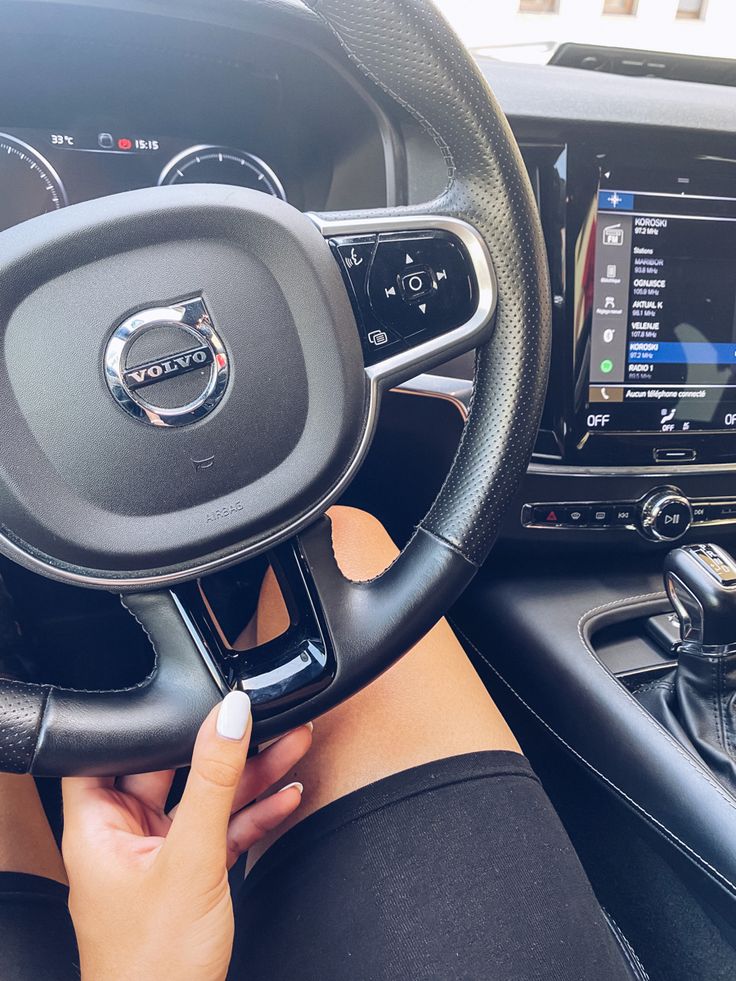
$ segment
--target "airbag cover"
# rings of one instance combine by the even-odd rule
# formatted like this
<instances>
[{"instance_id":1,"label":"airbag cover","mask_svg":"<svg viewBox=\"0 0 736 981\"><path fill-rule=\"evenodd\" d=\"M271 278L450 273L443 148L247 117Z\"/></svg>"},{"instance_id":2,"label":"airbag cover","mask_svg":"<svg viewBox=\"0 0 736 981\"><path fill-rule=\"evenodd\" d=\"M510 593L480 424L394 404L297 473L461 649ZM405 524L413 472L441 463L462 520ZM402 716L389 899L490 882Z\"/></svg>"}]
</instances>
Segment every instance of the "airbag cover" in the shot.
<instances>
[{"instance_id":1,"label":"airbag cover","mask_svg":"<svg viewBox=\"0 0 736 981\"><path fill-rule=\"evenodd\" d=\"M330 251L310 220L288 205L260 192L218 186L189 185L135 191L72 207L20 225L0 235L0 389L2 393L0 491L4 536L28 554L92 577L139 577L197 568L215 558L254 549L283 529L291 530L329 495L361 448L366 422L366 380L352 310ZM104 377L105 351L116 327L138 310L169 305L200 296L223 345L228 365L227 385L218 404L206 417L173 427L150 425L126 413L113 398ZM137 361L160 357L177 333L175 325L143 338L136 350ZM187 399L199 384L197 374L185 374L157 387L170 400Z\"/></svg>"}]
</instances>

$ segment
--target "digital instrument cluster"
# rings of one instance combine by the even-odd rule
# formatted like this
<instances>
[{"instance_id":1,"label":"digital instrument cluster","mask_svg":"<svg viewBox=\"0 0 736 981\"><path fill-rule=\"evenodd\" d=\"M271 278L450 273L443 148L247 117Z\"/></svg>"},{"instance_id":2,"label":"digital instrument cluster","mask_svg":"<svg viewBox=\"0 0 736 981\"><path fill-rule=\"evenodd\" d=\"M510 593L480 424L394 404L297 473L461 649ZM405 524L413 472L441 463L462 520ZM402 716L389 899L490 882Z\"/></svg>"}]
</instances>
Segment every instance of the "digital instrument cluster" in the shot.
<instances>
[{"instance_id":1,"label":"digital instrument cluster","mask_svg":"<svg viewBox=\"0 0 736 981\"><path fill-rule=\"evenodd\" d=\"M286 200L286 194L282 183L271 167L257 156L242 149L205 143L191 144L179 139L124 132L91 130L51 131L12 128L12 132L0 131L0 231L23 221L61 208L69 204L136 188L187 183L218 183L255 189Z\"/></svg>"}]
</instances>

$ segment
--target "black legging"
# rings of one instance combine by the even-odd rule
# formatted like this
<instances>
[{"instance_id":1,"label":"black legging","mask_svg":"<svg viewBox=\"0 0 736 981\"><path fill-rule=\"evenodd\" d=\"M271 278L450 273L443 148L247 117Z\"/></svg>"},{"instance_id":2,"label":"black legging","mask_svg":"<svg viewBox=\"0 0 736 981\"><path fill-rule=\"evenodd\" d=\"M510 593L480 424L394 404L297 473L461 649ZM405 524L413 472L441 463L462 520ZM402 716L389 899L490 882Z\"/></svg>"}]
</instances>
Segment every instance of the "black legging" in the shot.
<instances>
[{"instance_id":1,"label":"black legging","mask_svg":"<svg viewBox=\"0 0 736 981\"><path fill-rule=\"evenodd\" d=\"M292 828L257 862L236 900L237 933L230 979L240 981L585 981L630 981L633 975L609 929L566 834L525 758L511 752L486 752L445 759L393 775L330 804ZM36 877L5 873L0 878L0 979L62 981L78 978L76 949L62 886Z\"/></svg>"}]
</instances>

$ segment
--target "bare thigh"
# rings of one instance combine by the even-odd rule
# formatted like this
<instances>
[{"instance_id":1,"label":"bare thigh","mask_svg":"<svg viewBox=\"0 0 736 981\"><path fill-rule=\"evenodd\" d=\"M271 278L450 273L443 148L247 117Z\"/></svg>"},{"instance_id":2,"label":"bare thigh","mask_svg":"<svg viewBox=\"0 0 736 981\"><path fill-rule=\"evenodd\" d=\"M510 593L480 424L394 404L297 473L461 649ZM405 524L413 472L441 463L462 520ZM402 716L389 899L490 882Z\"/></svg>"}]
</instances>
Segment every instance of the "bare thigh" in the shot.
<instances>
[{"instance_id":1,"label":"bare thigh","mask_svg":"<svg viewBox=\"0 0 736 981\"><path fill-rule=\"evenodd\" d=\"M66 884L67 880L63 862L41 803L33 778L26 774L0 773L0 871L27 873L51 879Z\"/></svg>"},{"instance_id":2,"label":"bare thigh","mask_svg":"<svg viewBox=\"0 0 736 981\"><path fill-rule=\"evenodd\" d=\"M389 775L431 761L460 754L489 750L521 751L517 741L486 690L445 618L441 620L409 653L365 689L315 721L314 740L311 751L285 781L298 780L304 785L303 803L292 820L292 824L334 800ZM330 511L335 555L343 574L354 580L370 579L383 571L399 552L381 523L369 513L339 506ZM259 643L283 630L286 612L274 577L266 577L259 604L257 632ZM258 846L250 857L250 864L288 828L286 824Z\"/></svg>"}]
</instances>

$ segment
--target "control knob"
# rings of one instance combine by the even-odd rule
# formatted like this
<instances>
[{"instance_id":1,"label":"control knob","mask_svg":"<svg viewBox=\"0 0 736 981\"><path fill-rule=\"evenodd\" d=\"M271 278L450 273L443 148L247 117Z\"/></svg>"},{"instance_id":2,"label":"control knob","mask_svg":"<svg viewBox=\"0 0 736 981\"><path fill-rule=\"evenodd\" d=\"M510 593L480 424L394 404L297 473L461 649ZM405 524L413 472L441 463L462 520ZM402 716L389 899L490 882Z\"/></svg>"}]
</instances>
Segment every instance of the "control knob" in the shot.
<instances>
[{"instance_id":1,"label":"control knob","mask_svg":"<svg viewBox=\"0 0 736 981\"><path fill-rule=\"evenodd\" d=\"M676 487L663 487L655 490L645 499L641 507L640 521L642 534L653 541L674 541L683 536L689 529L693 519L693 512L689 501Z\"/></svg>"}]
</instances>

